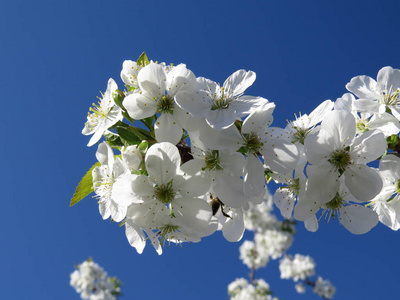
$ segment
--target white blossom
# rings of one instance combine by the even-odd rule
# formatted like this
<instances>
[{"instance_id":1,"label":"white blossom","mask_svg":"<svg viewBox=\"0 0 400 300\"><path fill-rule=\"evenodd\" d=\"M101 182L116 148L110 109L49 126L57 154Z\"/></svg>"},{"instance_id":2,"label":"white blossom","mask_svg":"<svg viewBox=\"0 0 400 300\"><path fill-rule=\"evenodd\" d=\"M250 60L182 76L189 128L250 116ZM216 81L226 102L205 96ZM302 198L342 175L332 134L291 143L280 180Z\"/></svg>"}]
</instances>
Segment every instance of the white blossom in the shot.
<instances>
[{"instance_id":1,"label":"white blossom","mask_svg":"<svg viewBox=\"0 0 400 300\"><path fill-rule=\"evenodd\" d=\"M400 121L400 70L387 66L378 71L377 81L367 76L359 76L352 78L350 82L345 86L348 90L360 98L353 103L358 111L363 111L373 113L383 113L388 110Z\"/></svg>"},{"instance_id":2,"label":"white blossom","mask_svg":"<svg viewBox=\"0 0 400 300\"><path fill-rule=\"evenodd\" d=\"M320 277L318 277L315 283L315 285L313 291L318 295L325 298L326 299L332 299L336 291L336 289L329 280L325 280Z\"/></svg>"},{"instance_id":3,"label":"white blossom","mask_svg":"<svg viewBox=\"0 0 400 300\"><path fill-rule=\"evenodd\" d=\"M332 200L335 196L339 187L339 177L344 177L344 183L355 198L361 201L366 201L370 200L378 194L382 187L382 180L376 171L368 167L366 164L380 157L386 149L386 141L382 133L375 131L368 131L356 137L355 119L352 114L346 111L337 110L329 113L321 124L321 128L318 134L308 135L305 141L305 147L308 162L313 165L307 167L308 180L307 189L304 197L298 203L295 208L294 217L299 220L304 220L308 219L313 215L326 203Z\"/></svg>"},{"instance_id":4,"label":"white blossom","mask_svg":"<svg viewBox=\"0 0 400 300\"><path fill-rule=\"evenodd\" d=\"M121 108L116 105L113 98L113 94L117 91L118 87L114 80L111 77L108 82L107 90L102 96L98 104L93 104L93 108L90 108L91 113L89 112L87 117L87 121L82 131L82 134L87 135L93 135L90 140L87 146L91 146L98 142L106 130L122 119L122 112Z\"/></svg>"},{"instance_id":5,"label":"white blossom","mask_svg":"<svg viewBox=\"0 0 400 300\"><path fill-rule=\"evenodd\" d=\"M212 127L218 130L226 129L233 124L236 119L239 119L250 113L252 109L264 100L259 97L247 96L243 96L244 91L255 82L256 75L253 71L238 70L226 79L222 87L218 84L208 79L201 77L197 78L197 85L194 92L185 91L176 96L176 102L185 110L189 112L194 116L199 118L204 117L208 124Z\"/></svg>"},{"instance_id":6,"label":"white blossom","mask_svg":"<svg viewBox=\"0 0 400 300\"><path fill-rule=\"evenodd\" d=\"M104 270L101 266L89 259L76 267L76 269L70 276L70 285L81 295L81 299L98 300L114 300L118 299L114 296L115 293L119 293L120 289L117 283L119 281L115 279L113 281Z\"/></svg>"},{"instance_id":7,"label":"white blossom","mask_svg":"<svg viewBox=\"0 0 400 300\"><path fill-rule=\"evenodd\" d=\"M380 193L372 200L373 208L378 214L380 222L391 228L393 230L398 230L400 227L400 158L394 155L387 155L381 159L379 166L379 172L383 180L383 187Z\"/></svg>"},{"instance_id":8,"label":"white blossom","mask_svg":"<svg viewBox=\"0 0 400 300\"><path fill-rule=\"evenodd\" d=\"M281 275L281 279L293 279L296 283L299 279L304 280L308 277L315 275L315 262L311 257L297 254L293 257L289 256L285 256L280 262L279 267Z\"/></svg>"},{"instance_id":9,"label":"white blossom","mask_svg":"<svg viewBox=\"0 0 400 300\"><path fill-rule=\"evenodd\" d=\"M234 281L228 285L228 293L231 300L279 300L275 297L272 297L271 294L269 284L262 279L254 280L254 284L249 284L247 280L243 278L239 278Z\"/></svg>"}]
</instances>

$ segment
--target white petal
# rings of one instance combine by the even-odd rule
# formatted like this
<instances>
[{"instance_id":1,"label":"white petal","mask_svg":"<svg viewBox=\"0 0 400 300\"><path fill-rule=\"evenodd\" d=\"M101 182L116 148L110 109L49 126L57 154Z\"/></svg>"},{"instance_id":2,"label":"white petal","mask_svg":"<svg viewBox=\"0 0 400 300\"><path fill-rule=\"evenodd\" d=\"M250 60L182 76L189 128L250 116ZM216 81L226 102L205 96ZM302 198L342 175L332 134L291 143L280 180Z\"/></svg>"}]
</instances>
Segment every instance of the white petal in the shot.
<instances>
[{"instance_id":1,"label":"white petal","mask_svg":"<svg viewBox=\"0 0 400 300\"><path fill-rule=\"evenodd\" d=\"M249 197L257 197L261 195L261 194L265 192L265 186L264 168L262 163L259 158L251 154L247 157L244 172L244 190L245 194Z\"/></svg>"},{"instance_id":2,"label":"white petal","mask_svg":"<svg viewBox=\"0 0 400 300\"><path fill-rule=\"evenodd\" d=\"M391 178L394 179L400 179L400 157L398 157L394 155L386 155L381 159L379 167L380 172L381 171L389 171L390 174L391 172Z\"/></svg>"},{"instance_id":3,"label":"white petal","mask_svg":"<svg viewBox=\"0 0 400 300\"><path fill-rule=\"evenodd\" d=\"M243 175L243 171L245 164L245 160L244 156L240 153L237 152L231 153L227 151L219 151L219 158L220 164L226 173L227 172L231 174L231 175L239 177Z\"/></svg>"},{"instance_id":4,"label":"white petal","mask_svg":"<svg viewBox=\"0 0 400 300\"><path fill-rule=\"evenodd\" d=\"M125 218L127 210L127 207L125 206L118 205L117 203L113 201L109 201L109 207L112 219L116 222L120 222Z\"/></svg>"},{"instance_id":5,"label":"white petal","mask_svg":"<svg viewBox=\"0 0 400 300\"><path fill-rule=\"evenodd\" d=\"M168 113L164 113L160 115L160 117L156 120L155 125L155 136L157 141L160 142L169 142L175 145L176 144L180 141L183 133L182 129L177 123L172 115Z\"/></svg>"},{"instance_id":6,"label":"white petal","mask_svg":"<svg viewBox=\"0 0 400 300\"><path fill-rule=\"evenodd\" d=\"M333 138L338 148L341 146L346 146L350 145L354 138L356 133L356 122L354 116L350 112L341 110L335 110L337 111L332 111L327 114L321 124L321 131L324 130L328 132Z\"/></svg>"},{"instance_id":7,"label":"white petal","mask_svg":"<svg viewBox=\"0 0 400 300\"><path fill-rule=\"evenodd\" d=\"M280 189L278 188L275 193L273 199L273 201L275 204L279 209L283 217L287 219L290 219L292 215L294 206L295 199L293 193L288 190L288 189L284 188Z\"/></svg>"},{"instance_id":8,"label":"white petal","mask_svg":"<svg viewBox=\"0 0 400 300\"><path fill-rule=\"evenodd\" d=\"M113 185L112 193L111 195L113 200L118 204L126 207L133 203L139 203L143 202L142 197L149 195L152 195L154 190L147 180L147 177L142 175L135 175L127 173L117 178ZM135 179L139 184L135 183Z\"/></svg>"},{"instance_id":9,"label":"white petal","mask_svg":"<svg viewBox=\"0 0 400 300\"><path fill-rule=\"evenodd\" d=\"M192 176L179 177L175 177L174 182L174 188L180 192L182 196L195 197L201 196L207 193L211 185L211 178L205 174L204 170ZM176 180L180 177L182 179L180 183Z\"/></svg>"},{"instance_id":10,"label":"white petal","mask_svg":"<svg viewBox=\"0 0 400 300\"><path fill-rule=\"evenodd\" d=\"M281 139L276 138L274 139L272 138L268 140L265 140L264 145L260 151L264 158L264 162L270 169L279 173L289 173L295 169L299 160L299 155L298 148L293 144L285 141Z\"/></svg>"},{"instance_id":11,"label":"white petal","mask_svg":"<svg viewBox=\"0 0 400 300\"><path fill-rule=\"evenodd\" d=\"M334 139L331 134L325 131L321 131L317 134L311 134L307 135L304 143L304 147L306 156L309 163L314 164L319 164L326 163L329 158L331 157L333 152L337 149L335 143Z\"/></svg>"},{"instance_id":12,"label":"white petal","mask_svg":"<svg viewBox=\"0 0 400 300\"><path fill-rule=\"evenodd\" d=\"M332 110L334 104L331 100L327 100L321 103L321 104L310 113L308 117L310 121L309 120L309 125L310 127L315 125L322 121L327 113Z\"/></svg>"},{"instance_id":13,"label":"white petal","mask_svg":"<svg viewBox=\"0 0 400 300\"><path fill-rule=\"evenodd\" d=\"M123 104L131 118L140 120L141 119L149 117L155 114L157 109L157 102L153 99L152 99L145 95L137 93L133 93L125 97L123 101Z\"/></svg>"},{"instance_id":14,"label":"white petal","mask_svg":"<svg viewBox=\"0 0 400 300\"><path fill-rule=\"evenodd\" d=\"M311 232L316 232L318 230L319 226L317 218L316 219L315 215L304 221L304 225L307 230Z\"/></svg>"},{"instance_id":15,"label":"white petal","mask_svg":"<svg viewBox=\"0 0 400 300\"><path fill-rule=\"evenodd\" d=\"M237 117L240 118L245 116L251 113L258 108L258 106L264 103L268 103L268 100L261 97L258 97L245 95L238 98L231 102L229 107L235 111ZM272 118L271 120L266 120L272 122Z\"/></svg>"},{"instance_id":16,"label":"white petal","mask_svg":"<svg viewBox=\"0 0 400 300\"><path fill-rule=\"evenodd\" d=\"M368 124L368 126L372 129L377 129L383 132L385 135L387 137L394 134L398 134L400 130L400 125L398 120L393 116L387 113L382 113L384 114L377 114L373 115L373 116Z\"/></svg>"},{"instance_id":17,"label":"white petal","mask_svg":"<svg viewBox=\"0 0 400 300\"><path fill-rule=\"evenodd\" d=\"M215 177L213 183L213 189L217 197L226 205L233 208L238 208L242 207L247 204L246 197L244 193L243 180L238 177L234 177L222 171L215 171Z\"/></svg>"},{"instance_id":18,"label":"white petal","mask_svg":"<svg viewBox=\"0 0 400 300\"><path fill-rule=\"evenodd\" d=\"M377 214L373 210L363 206L359 205L355 205L351 204L351 205L340 208L340 214L339 219L341 224L349 231L354 234L363 234L369 231L376 226L379 221Z\"/></svg>"},{"instance_id":19,"label":"white petal","mask_svg":"<svg viewBox=\"0 0 400 300\"><path fill-rule=\"evenodd\" d=\"M228 128L229 126L233 124L237 117L234 109L229 107L230 108L224 109L220 108L222 109L211 110L207 112L206 119L207 123L213 128L217 130L220 130Z\"/></svg>"},{"instance_id":20,"label":"white petal","mask_svg":"<svg viewBox=\"0 0 400 300\"><path fill-rule=\"evenodd\" d=\"M355 100L355 97L350 93L344 93L342 97L337 99L334 104L334 109L337 110L344 110L352 112L353 110L353 104Z\"/></svg>"},{"instance_id":21,"label":"white petal","mask_svg":"<svg viewBox=\"0 0 400 300\"><path fill-rule=\"evenodd\" d=\"M332 200L339 188L339 174L335 171L327 164L325 165L313 165L307 167L307 173L309 177L307 189L303 197L300 198L294 210L294 216L296 220L304 221L311 217L326 203Z\"/></svg>"},{"instance_id":22,"label":"white petal","mask_svg":"<svg viewBox=\"0 0 400 300\"><path fill-rule=\"evenodd\" d=\"M198 118L192 117L185 128L189 134L193 145L194 144L204 150L210 149L217 150L226 150L235 151L241 147L243 140L238 130L234 124L226 129L219 131L210 127L207 123L204 118Z\"/></svg>"},{"instance_id":23,"label":"white petal","mask_svg":"<svg viewBox=\"0 0 400 300\"><path fill-rule=\"evenodd\" d=\"M345 179L345 183L350 192L352 193L355 198L361 201L367 201L373 199L381 190L383 185L382 180L378 173L374 170L365 165L351 165L344 173Z\"/></svg>"},{"instance_id":24,"label":"white petal","mask_svg":"<svg viewBox=\"0 0 400 300\"><path fill-rule=\"evenodd\" d=\"M104 220L108 219L110 216L111 215L110 204L111 201L99 201L99 211L103 219Z\"/></svg>"},{"instance_id":25,"label":"white petal","mask_svg":"<svg viewBox=\"0 0 400 300\"><path fill-rule=\"evenodd\" d=\"M106 142L102 142L98 147L98 149L96 153L96 157L99 162L103 165L105 165L109 166L111 170L114 162L114 156L112 148Z\"/></svg>"},{"instance_id":26,"label":"white petal","mask_svg":"<svg viewBox=\"0 0 400 300\"><path fill-rule=\"evenodd\" d=\"M393 69L392 67L388 66L383 68L378 72L377 79L377 81L381 89L383 90L395 92L399 87L400 89L400 70L398 69Z\"/></svg>"},{"instance_id":27,"label":"white petal","mask_svg":"<svg viewBox=\"0 0 400 300\"><path fill-rule=\"evenodd\" d=\"M271 103L267 102L269 103L264 103L251 113L244 121L242 125L242 133L252 133L250 132L256 133L260 132L264 129L271 124L273 119L272 114L275 108L275 103Z\"/></svg>"},{"instance_id":28,"label":"white petal","mask_svg":"<svg viewBox=\"0 0 400 300\"><path fill-rule=\"evenodd\" d=\"M225 92L229 95L235 95L242 94L248 87L252 85L256 78L256 74L254 72L250 71L246 71L242 69L235 72L227 78L223 85L225 89Z\"/></svg>"},{"instance_id":29,"label":"white petal","mask_svg":"<svg viewBox=\"0 0 400 300\"><path fill-rule=\"evenodd\" d=\"M389 227L393 230L398 230L399 228L399 223L396 219L396 213L394 209L385 202L381 201L373 201L374 205L373 208L378 215L379 221L383 224Z\"/></svg>"},{"instance_id":30,"label":"white petal","mask_svg":"<svg viewBox=\"0 0 400 300\"><path fill-rule=\"evenodd\" d=\"M243 217L243 212L240 208L240 210L238 210L232 215L232 219L228 219L224 225L222 231L223 231L223 235L225 239L231 242L235 242L240 241L243 236L244 230L245 229Z\"/></svg>"},{"instance_id":31,"label":"white petal","mask_svg":"<svg viewBox=\"0 0 400 300\"><path fill-rule=\"evenodd\" d=\"M181 64L174 67L168 72L167 77L167 90L169 95L173 97L181 90L193 91L196 84L196 78L192 71L186 68L185 64Z\"/></svg>"},{"instance_id":32,"label":"white petal","mask_svg":"<svg viewBox=\"0 0 400 300\"><path fill-rule=\"evenodd\" d=\"M356 76L358 77L353 77L349 83L347 83L346 88L351 92L360 98L373 100L377 99L378 95L373 91L376 91L378 86L377 85L376 81L370 77L366 76Z\"/></svg>"},{"instance_id":33,"label":"white petal","mask_svg":"<svg viewBox=\"0 0 400 300\"><path fill-rule=\"evenodd\" d=\"M138 81L140 89L146 93L150 95L150 98L159 98L165 95L166 87L166 81L167 76L163 66L155 63L150 63L150 64L141 69L138 75Z\"/></svg>"},{"instance_id":34,"label":"white petal","mask_svg":"<svg viewBox=\"0 0 400 300\"><path fill-rule=\"evenodd\" d=\"M153 179L158 184L166 184L171 181L176 174L181 162L180 154L176 146L173 145L173 144L166 142L155 144L148 149L145 160L146 168L149 174L149 177Z\"/></svg>"},{"instance_id":35,"label":"white petal","mask_svg":"<svg viewBox=\"0 0 400 300\"><path fill-rule=\"evenodd\" d=\"M204 117L211 108L212 102L208 95L208 92L199 90L193 91L185 91L187 90L179 92L175 97L175 102L184 110L188 112L195 117Z\"/></svg>"},{"instance_id":36,"label":"white petal","mask_svg":"<svg viewBox=\"0 0 400 300\"><path fill-rule=\"evenodd\" d=\"M211 208L207 202L202 199L196 198L185 197L183 198L178 198L173 201L172 206L174 214L181 216L183 222L199 233L206 231L210 220L212 216Z\"/></svg>"},{"instance_id":37,"label":"white petal","mask_svg":"<svg viewBox=\"0 0 400 300\"><path fill-rule=\"evenodd\" d=\"M145 236L139 226L138 226L132 221L128 219L127 218L125 225L125 233L127 238L130 245L135 248L140 255L143 251L146 245L146 240Z\"/></svg>"},{"instance_id":38,"label":"white petal","mask_svg":"<svg viewBox=\"0 0 400 300\"><path fill-rule=\"evenodd\" d=\"M101 138L104 132L100 130L96 130L98 131L95 131L88 143L87 146L90 147L97 143ZM87 133L85 133L82 131L83 134L88 135L92 133L93 132Z\"/></svg>"},{"instance_id":39,"label":"white petal","mask_svg":"<svg viewBox=\"0 0 400 300\"><path fill-rule=\"evenodd\" d=\"M360 164L365 164L375 160L382 156L386 150L386 141L385 137L382 133L377 130L365 132L356 138L355 139L353 144L351 148L351 157L355 163Z\"/></svg>"}]
</instances>

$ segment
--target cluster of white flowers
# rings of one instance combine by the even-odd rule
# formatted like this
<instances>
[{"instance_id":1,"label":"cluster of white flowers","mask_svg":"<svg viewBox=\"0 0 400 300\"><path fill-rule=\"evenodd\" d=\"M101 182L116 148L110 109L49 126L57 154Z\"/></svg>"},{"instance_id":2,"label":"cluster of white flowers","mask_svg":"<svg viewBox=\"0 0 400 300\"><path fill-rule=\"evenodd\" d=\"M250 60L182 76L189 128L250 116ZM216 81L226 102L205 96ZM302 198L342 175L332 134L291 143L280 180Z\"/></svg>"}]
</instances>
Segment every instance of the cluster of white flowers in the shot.
<instances>
[{"instance_id":1,"label":"cluster of white flowers","mask_svg":"<svg viewBox=\"0 0 400 300\"><path fill-rule=\"evenodd\" d=\"M279 267L281 275L281 279L293 279L296 283L295 288L298 293L305 293L307 285L315 289L315 285L317 281L312 281L311 278L315 273L315 262L311 257L298 254L291 256L285 253L291 245L295 231L294 223L290 220L280 221L272 214L272 197L267 190L264 201L258 205L251 204L249 209L244 216L245 225L246 229L255 232L253 241L245 240L239 249L242 262L250 269L250 284L244 279L238 279L229 285L228 290L232 300L239 294L232 291L240 291L240 299L244 299L248 300L252 299L247 292L242 292L256 289L254 277L257 269L264 267L270 259L276 259L282 257ZM327 291L323 296L320 292L320 288L314 291L320 296L326 299ZM332 298L334 293L334 287L331 285L330 289Z\"/></svg>"},{"instance_id":2,"label":"cluster of white flowers","mask_svg":"<svg viewBox=\"0 0 400 300\"><path fill-rule=\"evenodd\" d=\"M245 228L251 231L255 231L254 240L252 241L245 240L239 249L240 253L240 260L251 269L255 270L265 266L270 259L276 259L282 256L291 245L293 241L294 228L290 222L284 222L278 221L276 217L271 213L272 207L272 198L267 189L265 196L265 201L258 205L250 204L249 210L245 212L244 218Z\"/></svg>"},{"instance_id":3,"label":"cluster of white flowers","mask_svg":"<svg viewBox=\"0 0 400 300\"><path fill-rule=\"evenodd\" d=\"M329 280L324 280L320 277L319 276L314 284L314 288L313 291L318 295L324 298L325 299L332 299L334 295L336 290Z\"/></svg>"},{"instance_id":4,"label":"cluster of white flowers","mask_svg":"<svg viewBox=\"0 0 400 300\"><path fill-rule=\"evenodd\" d=\"M231 298L229 299L234 300L279 300L275 297L272 297L269 288L269 284L262 279L256 280L251 284L244 278L238 278L233 282L229 284L228 289L228 293Z\"/></svg>"},{"instance_id":5,"label":"cluster of white flowers","mask_svg":"<svg viewBox=\"0 0 400 300\"><path fill-rule=\"evenodd\" d=\"M315 261L310 257L297 254L293 257L289 256L285 256L280 262L279 268L281 273L281 279L293 279L296 283L299 279L304 280L308 277L315 275Z\"/></svg>"},{"instance_id":6,"label":"cluster of white flowers","mask_svg":"<svg viewBox=\"0 0 400 300\"><path fill-rule=\"evenodd\" d=\"M81 295L81 299L98 300L115 300L117 299L116 295L120 295L120 287L121 283L114 277L109 277L108 275L101 266L90 259L75 267L76 269L70 276L70 285Z\"/></svg>"},{"instance_id":7,"label":"cluster of white flowers","mask_svg":"<svg viewBox=\"0 0 400 300\"><path fill-rule=\"evenodd\" d=\"M245 90L255 82L256 76L252 71L238 70L228 77L222 86L212 80L195 76L184 64L170 65L149 61L144 53L136 62L125 60L120 76L125 85L125 91L119 90L114 80L109 80L107 90L98 104L92 108L82 133L91 136L88 146L95 145L104 135L105 141L99 144L96 156L99 163L78 188L77 194L81 195L80 189L91 178L102 218L124 223L128 242L141 254L148 239L160 255L164 243L196 242L220 229L227 241L240 241L245 229L244 215L255 205L262 203L266 195L267 181L272 179L282 186L275 191L274 202L285 218L303 221L308 230L315 231L322 216L328 220L336 216L345 228L356 234L366 233L380 221L394 229L398 229L400 217L398 213L399 169L391 168L393 154L386 155L381 163L379 172L368 165L397 147L400 128L400 70L386 67L379 71L377 82L366 76L355 77L345 86L351 92L334 101L326 100L309 115L303 115L283 128L271 127L275 104L262 97L244 95ZM255 248L264 247L272 258L280 258L292 242L291 234L276 228L278 223L271 216L267 228L256 218L248 222L250 228L256 228ZM116 148L121 154L114 154ZM81 199L73 199L74 204Z\"/></svg>"}]
</instances>

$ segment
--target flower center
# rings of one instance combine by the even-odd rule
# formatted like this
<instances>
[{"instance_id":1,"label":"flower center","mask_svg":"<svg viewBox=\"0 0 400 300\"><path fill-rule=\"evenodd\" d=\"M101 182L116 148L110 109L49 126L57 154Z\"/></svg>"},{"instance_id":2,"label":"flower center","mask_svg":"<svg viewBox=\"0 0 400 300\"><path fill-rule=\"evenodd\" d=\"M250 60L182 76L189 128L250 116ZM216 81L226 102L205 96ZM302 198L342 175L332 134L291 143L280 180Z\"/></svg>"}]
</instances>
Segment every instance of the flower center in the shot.
<instances>
[{"instance_id":1,"label":"flower center","mask_svg":"<svg viewBox=\"0 0 400 300\"><path fill-rule=\"evenodd\" d=\"M220 164L219 155L219 151L217 150L211 150L206 152L205 159L206 166L202 169L204 170L207 169L211 171L212 170L223 170L222 166Z\"/></svg>"},{"instance_id":2,"label":"flower center","mask_svg":"<svg viewBox=\"0 0 400 300\"><path fill-rule=\"evenodd\" d=\"M174 105L174 101L172 97L168 95L164 95L158 100L157 111L161 113L168 113L173 114Z\"/></svg>"},{"instance_id":3,"label":"flower center","mask_svg":"<svg viewBox=\"0 0 400 300\"><path fill-rule=\"evenodd\" d=\"M213 101L211 108L211 110L224 109L230 108L229 107L229 103L234 99L231 99L225 96L224 92L224 88L222 88L222 93L221 97L216 100Z\"/></svg>"},{"instance_id":4,"label":"flower center","mask_svg":"<svg viewBox=\"0 0 400 300\"><path fill-rule=\"evenodd\" d=\"M177 237L173 234L178 231L179 227L180 226L169 224L167 224L159 228L159 230L157 233L157 235L161 237L160 240L161 245L163 245L166 240L173 240Z\"/></svg>"},{"instance_id":5,"label":"flower center","mask_svg":"<svg viewBox=\"0 0 400 300\"><path fill-rule=\"evenodd\" d=\"M166 184L156 185L154 189L154 194L156 199L165 204L171 203L175 197L176 194L174 190L173 189L173 180L172 180Z\"/></svg>"},{"instance_id":6,"label":"flower center","mask_svg":"<svg viewBox=\"0 0 400 300\"><path fill-rule=\"evenodd\" d=\"M339 170L339 172L343 173L344 172L346 167L351 163L351 159L349 151L350 149L350 147L349 146L344 149L334 151L331 157L328 161L333 165L335 166L335 168Z\"/></svg>"},{"instance_id":7,"label":"flower center","mask_svg":"<svg viewBox=\"0 0 400 300\"><path fill-rule=\"evenodd\" d=\"M387 106L392 105L396 105L399 101L399 89L397 89L393 94L392 91L392 87L391 87L388 92L383 92L383 101Z\"/></svg>"},{"instance_id":8,"label":"flower center","mask_svg":"<svg viewBox=\"0 0 400 300\"><path fill-rule=\"evenodd\" d=\"M294 143L298 142L304 145L304 143L305 139L308 134L310 130L308 129L301 128L297 127L293 127L297 130L296 131L293 135L292 143Z\"/></svg>"},{"instance_id":9,"label":"flower center","mask_svg":"<svg viewBox=\"0 0 400 300\"><path fill-rule=\"evenodd\" d=\"M358 133L362 133L367 131L369 130L367 124L364 120L359 120L356 125L356 126Z\"/></svg>"},{"instance_id":10,"label":"flower center","mask_svg":"<svg viewBox=\"0 0 400 300\"><path fill-rule=\"evenodd\" d=\"M300 180L299 178L295 178L291 183L292 184L286 187L293 193L297 195L299 194L300 190Z\"/></svg>"},{"instance_id":11,"label":"flower center","mask_svg":"<svg viewBox=\"0 0 400 300\"><path fill-rule=\"evenodd\" d=\"M337 192L335 196L332 200L325 204L328 210L331 210L331 217L334 218L336 210L337 210L342 207L344 202L342 197L340 196L338 192Z\"/></svg>"},{"instance_id":12,"label":"flower center","mask_svg":"<svg viewBox=\"0 0 400 300\"><path fill-rule=\"evenodd\" d=\"M252 132L250 133L243 133L244 143L243 148L245 152L246 153L250 153L257 154L262 146L264 145L260 140L257 134L256 134Z\"/></svg>"},{"instance_id":13,"label":"flower center","mask_svg":"<svg viewBox=\"0 0 400 300\"><path fill-rule=\"evenodd\" d=\"M336 193L335 197L332 200L325 204L325 206L329 209L335 210L341 208L343 204L343 200L339 193Z\"/></svg>"}]
</instances>

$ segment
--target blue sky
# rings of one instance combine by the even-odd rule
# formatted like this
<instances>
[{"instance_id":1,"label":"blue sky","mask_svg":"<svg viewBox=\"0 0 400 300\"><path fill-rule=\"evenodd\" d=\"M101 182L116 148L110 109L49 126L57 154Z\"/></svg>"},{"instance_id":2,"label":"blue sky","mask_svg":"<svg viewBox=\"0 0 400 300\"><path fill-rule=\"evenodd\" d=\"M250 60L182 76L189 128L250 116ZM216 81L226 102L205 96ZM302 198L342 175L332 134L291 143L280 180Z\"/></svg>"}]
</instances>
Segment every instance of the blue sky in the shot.
<instances>
[{"instance_id":1,"label":"blue sky","mask_svg":"<svg viewBox=\"0 0 400 300\"><path fill-rule=\"evenodd\" d=\"M0 281L2 299L79 299L69 284L69 276L74 266L91 256L112 275L116 275L124 282L122 299L227 299L226 286L236 278L247 276L248 270L238 259L238 243L227 243L219 233L204 239L201 243L167 248L160 257L149 246L141 256L128 244L123 230L118 225L101 219L95 199L88 197L72 208L68 206L75 187L83 175L95 161L95 147L87 148L88 137L81 135L88 109L106 87L108 78L112 77L122 86L119 75L124 59L134 60L145 50L151 59L171 63L184 63L198 76L203 76L222 83L228 75L241 68L257 72L257 79L247 94L262 96L276 103L274 126L282 126L298 112L308 113L326 98L334 100L346 92L345 85L353 76L364 75L375 77L380 68L388 65L399 69L400 24L398 20L399 1L167 1L35 1L3 0L0 15L0 31L2 42L0 57L3 112L0 122L2 130L1 165L2 209L0 245ZM366 235L356 236L349 233L334 220L327 225L323 224L317 233L306 232L300 223L290 254L298 253L311 255L317 261L317 272L337 286L336 299L394 299L398 289L397 271L400 263L397 253L400 246L399 234L379 225ZM255 275L268 281L274 293L282 299L320 299L311 293L302 296L295 293L292 282L279 280L278 262L273 262Z\"/></svg>"}]
</instances>

